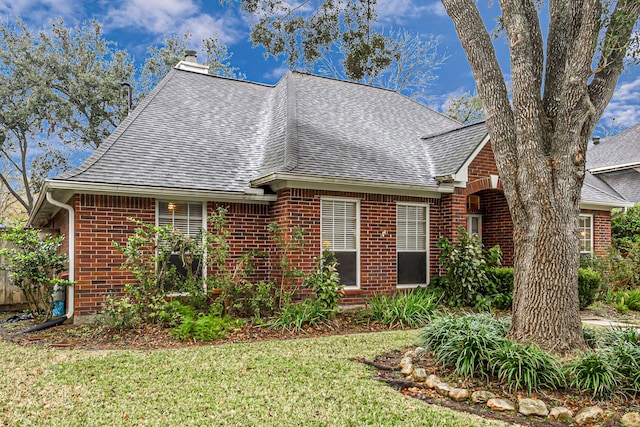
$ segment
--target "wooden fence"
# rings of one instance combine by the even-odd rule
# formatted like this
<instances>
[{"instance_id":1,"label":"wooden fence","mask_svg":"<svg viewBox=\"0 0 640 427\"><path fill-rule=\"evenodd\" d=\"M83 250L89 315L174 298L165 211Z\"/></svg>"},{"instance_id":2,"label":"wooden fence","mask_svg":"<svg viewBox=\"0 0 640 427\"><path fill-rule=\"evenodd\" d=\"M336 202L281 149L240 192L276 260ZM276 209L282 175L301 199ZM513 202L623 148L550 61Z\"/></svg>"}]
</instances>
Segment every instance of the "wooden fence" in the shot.
<instances>
[{"instance_id":1,"label":"wooden fence","mask_svg":"<svg viewBox=\"0 0 640 427\"><path fill-rule=\"evenodd\" d=\"M0 309L4 306L17 306L26 304L26 300L21 290L10 282L10 274L6 271L0 269ZM7 243L0 239L0 248L6 247ZM4 265L4 257L0 257L0 264Z\"/></svg>"}]
</instances>

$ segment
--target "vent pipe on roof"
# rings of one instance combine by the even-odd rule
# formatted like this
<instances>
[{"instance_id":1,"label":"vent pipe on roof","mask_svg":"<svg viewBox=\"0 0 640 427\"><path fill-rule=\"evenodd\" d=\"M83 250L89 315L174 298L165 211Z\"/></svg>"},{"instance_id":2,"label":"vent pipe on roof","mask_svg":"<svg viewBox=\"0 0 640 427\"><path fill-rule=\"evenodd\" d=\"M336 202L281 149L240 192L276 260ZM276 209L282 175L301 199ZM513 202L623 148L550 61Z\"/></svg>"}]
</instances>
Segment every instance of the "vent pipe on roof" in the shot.
<instances>
[{"instance_id":1,"label":"vent pipe on roof","mask_svg":"<svg viewBox=\"0 0 640 427\"><path fill-rule=\"evenodd\" d=\"M594 136L593 138L592 136L593 145L598 145L600 141L600 137Z\"/></svg>"},{"instance_id":2,"label":"vent pipe on roof","mask_svg":"<svg viewBox=\"0 0 640 427\"><path fill-rule=\"evenodd\" d=\"M197 52L194 50L186 50L185 52L185 56L184 61L187 62L197 63Z\"/></svg>"}]
</instances>

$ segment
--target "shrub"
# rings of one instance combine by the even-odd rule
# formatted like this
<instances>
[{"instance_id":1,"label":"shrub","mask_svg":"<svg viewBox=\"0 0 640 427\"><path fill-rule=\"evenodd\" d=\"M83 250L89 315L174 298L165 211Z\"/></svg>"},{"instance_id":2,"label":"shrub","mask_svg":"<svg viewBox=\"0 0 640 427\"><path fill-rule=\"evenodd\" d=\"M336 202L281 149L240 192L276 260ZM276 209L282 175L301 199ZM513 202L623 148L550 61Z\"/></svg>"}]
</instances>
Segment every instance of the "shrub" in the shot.
<instances>
[{"instance_id":1,"label":"shrub","mask_svg":"<svg viewBox=\"0 0 640 427\"><path fill-rule=\"evenodd\" d=\"M530 393L541 388L557 388L565 384L564 374L561 366L555 358L535 345L525 345L509 340L504 340L497 349L490 354L490 370L499 380L508 385L510 391L514 392L523 389Z\"/></svg>"},{"instance_id":2,"label":"shrub","mask_svg":"<svg viewBox=\"0 0 640 427\"><path fill-rule=\"evenodd\" d=\"M492 306L499 309L507 309L511 308L513 299L514 279L513 280L514 270L512 267L494 267L489 269L487 273L489 285L487 287Z\"/></svg>"},{"instance_id":3,"label":"shrub","mask_svg":"<svg viewBox=\"0 0 640 427\"><path fill-rule=\"evenodd\" d=\"M222 316L213 309L209 314L200 314L193 317L185 317L180 325L172 329L172 334L177 338L186 341L192 339L198 341L212 341L225 338L230 332L242 324L240 320L232 318L228 316Z\"/></svg>"},{"instance_id":4,"label":"shrub","mask_svg":"<svg viewBox=\"0 0 640 427\"><path fill-rule=\"evenodd\" d=\"M633 290L629 290L611 291L607 299L612 303L613 303L618 311L625 313L629 311L629 310L640 311L640 288Z\"/></svg>"},{"instance_id":5,"label":"shrub","mask_svg":"<svg viewBox=\"0 0 640 427\"><path fill-rule=\"evenodd\" d=\"M438 309L440 298L425 288L416 288L407 292L400 292L392 296L382 295L375 295L367 301L367 313L373 320L386 325L398 326L420 327L428 323L429 319L434 312Z\"/></svg>"},{"instance_id":6,"label":"shrub","mask_svg":"<svg viewBox=\"0 0 640 427\"><path fill-rule=\"evenodd\" d=\"M343 287L340 283L340 278L337 269L338 264L334 254L327 248L323 248L321 258L316 260L316 265L313 271L303 278L303 284L315 293L314 301L322 311L327 318L332 318L338 310L338 305L339 299L344 295Z\"/></svg>"},{"instance_id":7,"label":"shrub","mask_svg":"<svg viewBox=\"0 0 640 427\"><path fill-rule=\"evenodd\" d=\"M490 354L498 348L504 340L508 327L508 322L495 319L491 316L486 314L476 314L457 317L449 316L438 317L432 320L423 330L420 338L423 346L434 353L434 360L446 367L453 368L456 373L465 377L475 377L482 376L487 377L489 373L489 366Z\"/></svg>"},{"instance_id":8,"label":"shrub","mask_svg":"<svg viewBox=\"0 0 640 427\"><path fill-rule=\"evenodd\" d=\"M607 350L598 350L583 354L567 366L566 372L566 376L571 379L570 387L575 387L578 391L583 392L591 393L593 397L605 397L609 396L619 388L618 374L615 362L611 352Z\"/></svg>"},{"instance_id":9,"label":"shrub","mask_svg":"<svg viewBox=\"0 0 640 427\"><path fill-rule=\"evenodd\" d=\"M288 304L283 307L269 326L276 328L281 328L282 330L299 331L303 331L305 325L313 326L320 323L326 319L325 313L315 301L309 299L297 304Z\"/></svg>"},{"instance_id":10,"label":"shrub","mask_svg":"<svg viewBox=\"0 0 640 427\"><path fill-rule=\"evenodd\" d=\"M592 304L594 301L602 283L602 276L597 272L589 268L580 268L578 272L579 302L580 309L583 309Z\"/></svg>"},{"instance_id":11,"label":"shrub","mask_svg":"<svg viewBox=\"0 0 640 427\"><path fill-rule=\"evenodd\" d=\"M50 234L41 234L39 230L26 228L16 224L10 224L1 234L4 240L11 243L12 247L0 250L0 255L5 257L7 263L1 268L9 271L12 282L20 288L27 301L32 312L36 315L42 310L45 320L51 319L54 303L53 295L55 290L63 288L71 283L67 280L63 280L56 277L67 268L67 255L59 253L64 236L54 237Z\"/></svg>"},{"instance_id":12,"label":"shrub","mask_svg":"<svg viewBox=\"0 0 640 427\"><path fill-rule=\"evenodd\" d=\"M471 235L461 226L458 230L460 235L455 244L443 237L439 238L437 245L441 250L440 255L440 261L443 267L447 272L447 285L444 289L446 299L451 306L474 306L480 300L487 295L486 287L488 283L487 270L494 264L498 264L501 256L499 247L494 247L486 254L484 253L481 240L478 236Z\"/></svg>"}]
</instances>

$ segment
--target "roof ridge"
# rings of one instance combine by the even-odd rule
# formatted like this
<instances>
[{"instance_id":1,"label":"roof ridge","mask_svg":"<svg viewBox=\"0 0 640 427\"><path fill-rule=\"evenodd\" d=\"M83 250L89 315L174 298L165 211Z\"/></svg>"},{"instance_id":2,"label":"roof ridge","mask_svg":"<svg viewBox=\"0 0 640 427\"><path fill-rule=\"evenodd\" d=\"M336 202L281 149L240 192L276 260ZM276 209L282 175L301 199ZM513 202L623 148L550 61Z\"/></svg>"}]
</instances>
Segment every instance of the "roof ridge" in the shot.
<instances>
[{"instance_id":1,"label":"roof ridge","mask_svg":"<svg viewBox=\"0 0 640 427\"><path fill-rule=\"evenodd\" d=\"M446 130L437 133L431 134L421 137L421 139L426 141L426 140L452 133L467 129L476 126L483 124L486 125L486 121L482 121L480 122L473 123L471 124L463 125L459 127L454 129Z\"/></svg>"},{"instance_id":2,"label":"roof ridge","mask_svg":"<svg viewBox=\"0 0 640 427\"><path fill-rule=\"evenodd\" d=\"M287 110L287 114L285 134L284 161L283 169L286 171L291 171L296 168L298 161L298 153L297 140L298 136L297 129L297 100L295 83L292 71L288 71L285 76Z\"/></svg>"},{"instance_id":3,"label":"roof ridge","mask_svg":"<svg viewBox=\"0 0 640 427\"><path fill-rule=\"evenodd\" d=\"M76 177L85 172L98 162L114 145L120 137L133 123L136 119L154 98L173 76L177 70L172 68L167 74L148 95L143 98L141 102L114 130L96 150L78 167L57 176L52 179L68 179Z\"/></svg>"}]
</instances>

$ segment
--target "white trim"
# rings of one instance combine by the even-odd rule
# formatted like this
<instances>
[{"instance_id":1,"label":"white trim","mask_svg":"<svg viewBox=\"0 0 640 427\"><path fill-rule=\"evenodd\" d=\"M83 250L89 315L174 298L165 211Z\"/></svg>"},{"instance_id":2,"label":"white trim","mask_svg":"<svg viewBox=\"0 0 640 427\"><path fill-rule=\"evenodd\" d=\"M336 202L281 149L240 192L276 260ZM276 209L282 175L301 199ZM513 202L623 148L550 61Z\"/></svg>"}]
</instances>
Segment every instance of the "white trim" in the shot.
<instances>
[{"instance_id":1,"label":"white trim","mask_svg":"<svg viewBox=\"0 0 640 427\"><path fill-rule=\"evenodd\" d=\"M594 250L595 243L594 240L594 227L595 229L594 220L594 216L593 214L585 213L580 213L578 218L590 218L590 243L591 247L589 251L584 251L580 248L580 253L583 254L593 254ZM580 246L581 248L582 246L582 239L580 236ZM580 223L579 225L579 231L581 230Z\"/></svg>"},{"instance_id":2,"label":"white trim","mask_svg":"<svg viewBox=\"0 0 640 427\"><path fill-rule=\"evenodd\" d=\"M461 167L455 172L454 177L455 182L457 186L462 187L466 187L469 178L468 175L468 168L473 161L480 152L486 145L490 140L490 136L487 134L482 141L476 148Z\"/></svg>"},{"instance_id":3,"label":"white trim","mask_svg":"<svg viewBox=\"0 0 640 427\"><path fill-rule=\"evenodd\" d=\"M396 239L397 239L398 227L397 228L398 220L398 205L424 207L425 209L425 213L426 231L425 235L426 269L426 283L410 284L398 284L398 271L399 267L398 262L398 257L397 240L396 241L396 289L411 289L423 286L427 286L430 281L430 208L430 204L426 203L406 202L396 202ZM418 252L422 253L424 251L401 251L404 252Z\"/></svg>"},{"instance_id":4,"label":"white trim","mask_svg":"<svg viewBox=\"0 0 640 427\"><path fill-rule=\"evenodd\" d=\"M589 169L588 170L590 173L595 174L614 171L634 168L640 166L640 162L634 162L630 163L622 164L617 165L607 166Z\"/></svg>"},{"instance_id":5,"label":"white trim","mask_svg":"<svg viewBox=\"0 0 640 427\"><path fill-rule=\"evenodd\" d=\"M252 186L257 187L268 185L275 191L285 188L293 188L367 193L378 194L382 194L401 195L439 199L442 193L453 193L453 186L446 186L411 184L348 178L328 177L287 173L275 172L250 181Z\"/></svg>"},{"instance_id":6,"label":"white trim","mask_svg":"<svg viewBox=\"0 0 640 427\"><path fill-rule=\"evenodd\" d=\"M471 230L471 226L472 222L468 221L471 219L476 218L478 219L478 227L479 229L477 235L482 241L482 215L480 214L468 214L466 215L467 223L467 232L470 236L472 234Z\"/></svg>"},{"instance_id":7,"label":"white trim","mask_svg":"<svg viewBox=\"0 0 640 427\"><path fill-rule=\"evenodd\" d=\"M323 247L322 234L322 217L323 219L322 210L322 201L330 201L351 202L355 203L356 216L355 231L355 236L356 240L355 244L356 248L355 250L356 254L356 286L344 286L344 290L357 290L361 288L361 253L360 242L361 226L360 222L361 210L361 199L335 196L327 197L321 196L320 201L320 254L321 256Z\"/></svg>"},{"instance_id":8,"label":"white trim","mask_svg":"<svg viewBox=\"0 0 640 427\"><path fill-rule=\"evenodd\" d=\"M633 207L634 203L623 201L618 202L620 203L614 204L610 202L605 202L589 200L580 200L580 209L587 209L596 210L609 211L615 208L624 208Z\"/></svg>"}]
</instances>

